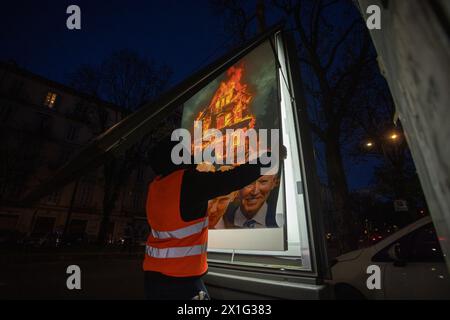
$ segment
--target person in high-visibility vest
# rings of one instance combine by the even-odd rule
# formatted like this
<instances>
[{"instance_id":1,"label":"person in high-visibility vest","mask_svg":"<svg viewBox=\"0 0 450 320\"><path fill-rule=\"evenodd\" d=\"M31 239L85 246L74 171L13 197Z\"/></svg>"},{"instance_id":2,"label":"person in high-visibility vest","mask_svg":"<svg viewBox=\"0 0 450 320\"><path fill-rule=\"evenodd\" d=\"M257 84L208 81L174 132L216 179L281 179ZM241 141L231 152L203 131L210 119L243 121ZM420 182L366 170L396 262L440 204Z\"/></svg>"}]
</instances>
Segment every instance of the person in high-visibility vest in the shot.
<instances>
[{"instance_id":1,"label":"person in high-visibility vest","mask_svg":"<svg viewBox=\"0 0 450 320\"><path fill-rule=\"evenodd\" d=\"M143 268L145 272L145 290L147 299L177 299L182 300L203 298L208 298L207 291L201 277L206 274L208 267L207 260L208 218L207 214L208 200L240 189L258 179L261 175L261 165L259 161L255 164L246 163L227 171L220 172L200 172L193 166L178 166L173 164L170 155L175 142L165 141L152 150L150 164L157 177L149 184L146 207L147 219L151 229L147 242Z\"/></svg>"}]
</instances>

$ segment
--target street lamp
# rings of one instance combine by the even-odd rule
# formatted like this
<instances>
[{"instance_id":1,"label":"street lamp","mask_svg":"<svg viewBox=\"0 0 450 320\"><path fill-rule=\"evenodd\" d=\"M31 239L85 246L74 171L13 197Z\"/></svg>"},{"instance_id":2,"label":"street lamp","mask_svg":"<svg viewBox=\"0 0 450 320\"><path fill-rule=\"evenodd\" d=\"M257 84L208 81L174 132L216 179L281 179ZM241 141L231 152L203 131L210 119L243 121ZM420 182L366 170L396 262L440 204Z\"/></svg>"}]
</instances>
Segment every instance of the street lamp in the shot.
<instances>
[{"instance_id":1,"label":"street lamp","mask_svg":"<svg viewBox=\"0 0 450 320\"><path fill-rule=\"evenodd\" d=\"M397 140L399 136L397 135L399 134L393 133L390 135L390 139L393 140Z\"/></svg>"},{"instance_id":2,"label":"street lamp","mask_svg":"<svg viewBox=\"0 0 450 320\"><path fill-rule=\"evenodd\" d=\"M383 134L382 136L372 137L368 139L361 144L365 149L372 151L377 151L375 150L382 151L384 155L386 151L385 148L396 147L398 147L398 142L400 141L401 137L401 133L400 133L395 130Z\"/></svg>"}]
</instances>

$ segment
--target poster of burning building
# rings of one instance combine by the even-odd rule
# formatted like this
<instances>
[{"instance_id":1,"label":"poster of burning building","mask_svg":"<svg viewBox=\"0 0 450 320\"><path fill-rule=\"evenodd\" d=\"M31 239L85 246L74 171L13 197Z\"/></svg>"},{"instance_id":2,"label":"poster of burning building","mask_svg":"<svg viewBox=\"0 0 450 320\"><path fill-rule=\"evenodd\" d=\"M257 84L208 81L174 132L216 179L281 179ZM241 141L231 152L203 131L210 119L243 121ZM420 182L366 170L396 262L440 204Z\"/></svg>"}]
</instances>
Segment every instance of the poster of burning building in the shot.
<instances>
[{"instance_id":1,"label":"poster of burning building","mask_svg":"<svg viewBox=\"0 0 450 320\"><path fill-rule=\"evenodd\" d=\"M280 119L277 70L274 53L269 41L259 46L227 70L183 104L182 127L190 131L192 139L191 143L193 150L196 146L203 150L214 144L220 144L220 151L214 155L220 160L214 164L204 162L200 167L204 170L214 171L233 170L233 166L219 158L226 158L228 153L235 148L244 147L247 153L253 146L249 142L248 135L233 135L231 140L227 132L236 130L245 133L254 128L254 131L280 129ZM283 213L279 212L280 202L284 196L280 190L280 173L265 174L246 187L210 200L208 204L209 229L243 229L282 228L284 219ZM213 129L222 134L216 139L204 139L207 132ZM277 145L280 141L267 139L266 143L269 151L275 141ZM200 137L193 132L200 129L202 133Z\"/></svg>"}]
</instances>

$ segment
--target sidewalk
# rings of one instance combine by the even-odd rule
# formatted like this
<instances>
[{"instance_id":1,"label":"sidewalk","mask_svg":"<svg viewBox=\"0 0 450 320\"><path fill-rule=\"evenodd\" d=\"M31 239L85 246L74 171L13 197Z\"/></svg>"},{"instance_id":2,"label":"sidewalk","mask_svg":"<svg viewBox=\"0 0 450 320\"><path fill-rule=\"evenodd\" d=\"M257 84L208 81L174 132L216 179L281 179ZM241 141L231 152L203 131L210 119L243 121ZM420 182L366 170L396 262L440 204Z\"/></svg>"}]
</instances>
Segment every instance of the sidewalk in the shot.
<instances>
[{"instance_id":1,"label":"sidewalk","mask_svg":"<svg viewBox=\"0 0 450 320\"><path fill-rule=\"evenodd\" d=\"M74 248L47 248L43 249L39 248L26 249L22 248L18 248L17 250L9 249L8 250L0 249L0 264L25 264L46 262L44 263L60 261L73 260L79 261L82 260L95 260L118 259L143 259L144 253L144 247L136 246L130 250L122 248L112 247L96 247Z\"/></svg>"}]
</instances>

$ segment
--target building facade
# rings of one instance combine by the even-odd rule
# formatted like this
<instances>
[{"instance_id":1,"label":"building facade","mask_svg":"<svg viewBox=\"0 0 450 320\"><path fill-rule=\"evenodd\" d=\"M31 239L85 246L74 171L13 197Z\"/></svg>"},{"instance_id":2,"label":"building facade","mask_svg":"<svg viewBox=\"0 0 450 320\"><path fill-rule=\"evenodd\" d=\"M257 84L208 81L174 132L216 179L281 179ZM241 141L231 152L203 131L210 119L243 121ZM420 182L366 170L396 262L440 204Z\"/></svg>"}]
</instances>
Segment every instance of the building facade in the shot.
<instances>
[{"instance_id":1,"label":"building facade","mask_svg":"<svg viewBox=\"0 0 450 320\"><path fill-rule=\"evenodd\" d=\"M79 92L65 85L49 80L18 67L11 63L0 63L0 232L13 230L23 235L31 235L42 236L50 233L61 232L67 224L67 233L86 235L89 240L95 240L98 234L103 211L104 187L104 171L101 167L43 198L31 207L24 207L20 200L26 192L51 176L71 158L76 152L104 130L121 120L127 112L117 106ZM123 236L125 230L133 226L134 234L139 238L144 238L146 233L145 201L148 182L152 176L151 169L142 164L131 172L122 186L108 225L108 238L112 241L119 241Z\"/></svg>"}]
</instances>

